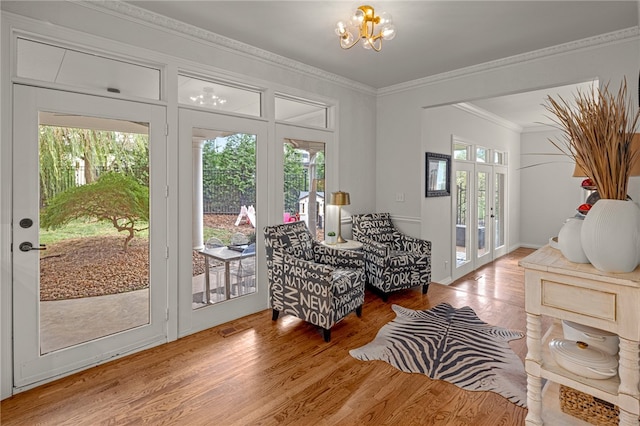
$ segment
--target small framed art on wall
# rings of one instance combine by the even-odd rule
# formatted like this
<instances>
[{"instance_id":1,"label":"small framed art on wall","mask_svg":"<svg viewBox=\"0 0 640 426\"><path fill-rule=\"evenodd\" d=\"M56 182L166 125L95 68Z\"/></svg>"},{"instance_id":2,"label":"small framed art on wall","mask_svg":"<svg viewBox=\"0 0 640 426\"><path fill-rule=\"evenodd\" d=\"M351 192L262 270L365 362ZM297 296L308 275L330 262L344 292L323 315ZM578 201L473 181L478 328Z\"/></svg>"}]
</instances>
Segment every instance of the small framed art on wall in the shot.
<instances>
[{"instance_id":1,"label":"small framed art on wall","mask_svg":"<svg viewBox=\"0 0 640 426\"><path fill-rule=\"evenodd\" d=\"M450 192L451 156L444 154L426 152L426 159L425 169L426 181L426 186L425 197L434 197L449 196Z\"/></svg>"}]
</instances>

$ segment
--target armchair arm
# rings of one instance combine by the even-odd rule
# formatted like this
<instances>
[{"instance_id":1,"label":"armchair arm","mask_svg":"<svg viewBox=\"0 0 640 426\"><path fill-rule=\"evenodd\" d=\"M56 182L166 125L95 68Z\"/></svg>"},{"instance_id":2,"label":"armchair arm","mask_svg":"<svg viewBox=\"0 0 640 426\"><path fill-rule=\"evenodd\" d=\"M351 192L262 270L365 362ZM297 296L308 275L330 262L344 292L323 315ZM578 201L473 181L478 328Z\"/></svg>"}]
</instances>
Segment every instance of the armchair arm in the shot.
<instances>
[{"instance_id":1,"label":"armchair arm","mask_svg":"<svg viewBox=\"0 0 640 426\"><path fill-rule=\"evenodd\" d=\"M339 250L335 248L329 247L315 241L314 240L313 247L314 261L318 263L333 266L331 267L342 268L359 269L364 268L364 254L361 252L349 250Z\"/></svg>"},{"instance_id":2,"label":"armchair arm","mask_svg":"<svg viewBox=\"0 0 640 426\"><path fill-rule=\"evenodd\" d=\"M431 254L431 241L421 239L410 236L403 234L401 234L399 239L396 241L399 245L399 249L402 251L407 251L419 253L429 255Z\"/></svg>"}]
</instances>

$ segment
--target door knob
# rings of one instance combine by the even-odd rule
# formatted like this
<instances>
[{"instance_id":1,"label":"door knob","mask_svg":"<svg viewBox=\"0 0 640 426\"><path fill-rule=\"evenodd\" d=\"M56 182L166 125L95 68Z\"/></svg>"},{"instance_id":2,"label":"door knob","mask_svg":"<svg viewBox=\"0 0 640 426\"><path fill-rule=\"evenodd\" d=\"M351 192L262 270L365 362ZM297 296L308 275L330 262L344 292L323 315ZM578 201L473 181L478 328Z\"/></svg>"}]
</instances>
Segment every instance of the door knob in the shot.
<instances>
[{"instance_id":1,"label":"door knob","mask_svg":"<svg viewBox=\"0 0 640 426\"><path fill-rule=\"evenodd\" d=\"M26 252L34 250L46 250L46 246L44 244L40 244L40 247L33 247L33 244L30 242L24 242L19 245L19 249L24 252Z\"/></svg>"}]
</instances>

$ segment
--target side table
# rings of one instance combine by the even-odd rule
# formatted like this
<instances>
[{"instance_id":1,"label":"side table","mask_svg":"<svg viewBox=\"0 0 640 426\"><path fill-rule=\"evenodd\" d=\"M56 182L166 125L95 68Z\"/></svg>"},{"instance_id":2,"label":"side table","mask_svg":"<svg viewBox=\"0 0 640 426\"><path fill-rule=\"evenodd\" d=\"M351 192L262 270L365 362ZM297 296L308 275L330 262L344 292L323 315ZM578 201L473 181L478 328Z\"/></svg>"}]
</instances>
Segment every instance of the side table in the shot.
<instances>
[{"instance_id":1,"label":"side table","mask_svg":"<svg viewBox=\"0 0 640 426\"><path fill-rule=\"evenodd\" d=\"M353 240L346 240L346 242L342 243L338 243L330 244L325 241L322 241L321 244L325 246L341 250L353 250L357 251L362 249L363 245L361 242Z\"/></svg>"}]
</instances>

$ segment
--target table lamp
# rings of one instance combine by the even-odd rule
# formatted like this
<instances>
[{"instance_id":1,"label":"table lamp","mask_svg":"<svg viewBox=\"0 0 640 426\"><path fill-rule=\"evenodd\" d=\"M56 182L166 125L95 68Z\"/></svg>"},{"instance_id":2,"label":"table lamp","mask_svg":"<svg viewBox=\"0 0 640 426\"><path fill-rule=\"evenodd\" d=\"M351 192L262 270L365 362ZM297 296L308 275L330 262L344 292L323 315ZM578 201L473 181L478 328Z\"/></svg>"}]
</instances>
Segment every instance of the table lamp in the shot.
<instances>
[{"instance_id":1,"label":"table lamp","mask_svg":"<svg viewBox=\"0 0 640 426\"><path fill-rule=\"evenodd\" d=\"M350 205L350 198L349 193L340 191L331 193L330 204L338 206L338 226L337 243L344 243L347 241L341 237L341 207L345 205Z\"/></svg>"}]
</instances>

